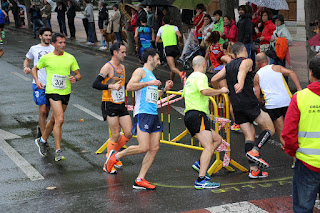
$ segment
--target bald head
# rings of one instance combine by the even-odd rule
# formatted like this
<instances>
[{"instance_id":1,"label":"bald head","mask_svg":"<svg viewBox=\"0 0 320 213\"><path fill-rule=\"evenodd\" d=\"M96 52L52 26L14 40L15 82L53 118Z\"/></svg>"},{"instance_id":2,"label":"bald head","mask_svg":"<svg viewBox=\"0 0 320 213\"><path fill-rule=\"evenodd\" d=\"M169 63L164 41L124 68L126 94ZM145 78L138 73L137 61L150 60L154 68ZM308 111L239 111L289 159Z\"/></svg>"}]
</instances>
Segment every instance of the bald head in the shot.
<instances>
[{"instance_id":1,"label":"bald head","mask_svg":"<svg viewBox=\"0 0 320 213\"><path fill-rule=\"evenodd\" d=\"M267 62L268 60L268 59L265 53L258 53L256 56L256 61L261 63L262 62Z\"/></svg>"},{"instance_id":2,"label":"bald head","mask_svg":"<svg viewBox=\"0 0 320 213\"><path fill-rule=\"evenodd\" d=\"M193 68L196 73L197 71L205 73L206 71L206 61L204 57L202 56L196 56L192 61Z\"/></svg>"}]
</instances>

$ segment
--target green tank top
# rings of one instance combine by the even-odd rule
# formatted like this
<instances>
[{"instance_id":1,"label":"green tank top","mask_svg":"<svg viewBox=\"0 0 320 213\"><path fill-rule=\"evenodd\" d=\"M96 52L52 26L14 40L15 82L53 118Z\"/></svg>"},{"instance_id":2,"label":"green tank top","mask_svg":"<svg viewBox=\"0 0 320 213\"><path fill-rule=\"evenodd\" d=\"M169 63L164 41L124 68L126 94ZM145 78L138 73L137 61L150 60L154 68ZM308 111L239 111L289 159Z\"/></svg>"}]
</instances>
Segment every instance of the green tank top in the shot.
<instances>
[{"instance_id":1,"label":"green tank top","mask_svg":"<svg viewBox=\"0 0 320 213\"><path fill-rule=\"evenodd\" d=\"M174 29L174 26L172 25L165 25L163 26L162 27L162 33L161 37L163 44L164 47L169 46L177 45L177 40L176 33Z\"/></svg>"}]
</instances>

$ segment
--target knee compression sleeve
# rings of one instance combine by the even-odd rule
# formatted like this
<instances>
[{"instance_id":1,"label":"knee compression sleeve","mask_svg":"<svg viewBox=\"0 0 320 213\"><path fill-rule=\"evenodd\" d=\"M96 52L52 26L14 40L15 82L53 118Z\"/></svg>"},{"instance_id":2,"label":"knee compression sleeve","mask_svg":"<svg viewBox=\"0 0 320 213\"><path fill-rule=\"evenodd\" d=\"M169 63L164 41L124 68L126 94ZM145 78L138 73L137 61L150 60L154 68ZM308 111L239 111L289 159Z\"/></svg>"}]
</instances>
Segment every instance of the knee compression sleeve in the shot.
<instances>
[{"instance_id":1,"label":"knee compression sleeve","mask_svg":"<svg viewBox=\"0 0 320 213\"><path fill-rule=\"evenodd\" d=\"M271 131L267 129L268 130L264 130L259 136L258 139L255 144L255 149L257 149L259 151L265 143L269 140L272 135Z\"/></svg>"}]
</instances>

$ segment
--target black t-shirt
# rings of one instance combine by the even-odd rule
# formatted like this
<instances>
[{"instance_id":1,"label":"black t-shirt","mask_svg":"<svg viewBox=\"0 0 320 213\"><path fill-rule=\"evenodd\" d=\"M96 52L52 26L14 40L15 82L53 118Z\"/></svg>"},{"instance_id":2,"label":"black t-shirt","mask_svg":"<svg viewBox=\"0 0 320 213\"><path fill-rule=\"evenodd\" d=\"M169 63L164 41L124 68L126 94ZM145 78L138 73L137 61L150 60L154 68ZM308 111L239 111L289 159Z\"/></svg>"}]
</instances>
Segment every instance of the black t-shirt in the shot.
<instances>
[{"instance_id":1,"label":"black t-shirt","mask_svg":"<svg viewBox=\"0 0 320 213\"><path fill-rule=\"evenodd\" d=\"M238 81L237 76L238 76L239 68L243 60L247 59L245 58L236 58L226 65L226 78L228 86L230 99L234 111L239 111L243 109L247 109L255 106L259 104L258 100L255 95L253 89L253 83L254 73L252 72L248 72L246 76L244 85L243 89L241 93L236 93L234 87L234 85L239 82Z\"/></svg>"}]
</instances>

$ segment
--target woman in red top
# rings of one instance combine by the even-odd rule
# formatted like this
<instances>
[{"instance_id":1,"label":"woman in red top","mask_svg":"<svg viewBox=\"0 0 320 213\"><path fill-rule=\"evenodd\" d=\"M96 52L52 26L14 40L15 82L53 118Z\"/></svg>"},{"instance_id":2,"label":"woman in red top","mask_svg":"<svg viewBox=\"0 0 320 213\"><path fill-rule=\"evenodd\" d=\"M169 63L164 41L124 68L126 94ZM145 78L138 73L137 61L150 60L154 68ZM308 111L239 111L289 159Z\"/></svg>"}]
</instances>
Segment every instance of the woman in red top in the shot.
<instances>
[{"instance_id":1,"label":"woman in red top","mask_svg":"<svg viewBox=\"0 0 320 213\"><path fill-rule=\"evenodd\" d=\"M205 56L206 62L209 58L210 55L210 60L214 71L219 71L223 68L221 58L224 54L222 50L221 45L219 42L220 38L220 33L217 31L213 31L207 39L206 41L209 45Z\"/></svg>"},{"instance_id":2,"label":"woman in red top","mask_svg":"<svg viewBox=\"0 0 320 213\"><path fill-rule=\"evenodd\" d=\"M200 34L200 29L202 28L204 21L204 15L206 14L205 10L206 10L205 6L202 4L198 4L196 7L196 16L194 18L194 24L196 27L197 37L199 41L200 42L201 42L202 36L201 32Z\"/></svg>"},{"instance_id":3,"label":"woman in red top","mask_svg":"<svg viewBox=\"0 0 320 213\"><path fill-rule=\"evenodd\" d=\"M135 32L135 29L137 24L137 20L138 14L136 10L134 9L131 10L132 15L130 23L133 29L133 32Z\"/></svg>"},{"instance_id":4,"label":"woman in red top","mask_svg":"<svg viewBox=\"0 0 320 213\"><path fill-rule=\"evenodd\" d=\"M231 17L226 15L223 20L224 24L224 32L222 37L223 39L227 39L232 42L237 42L238 40L238 29L236 25L235 24L234 20L231 19Z\"/></svg>"},{"instance_id":5,"label":"woman in red top","mask_svg":"<svg viewBox=\"0 0 320 213\"><path fill-rule=\"evenodd\" d=\"M262 32L258 32L258 36L260 40L260 52L265 52L268 48L270 44L270 41L274 31L276 30L276 28L272 21L272 12L268 9L266 9L262 11L262 14L261 19L263 26L263 30Z\"/></svg>"}]
</instances>

